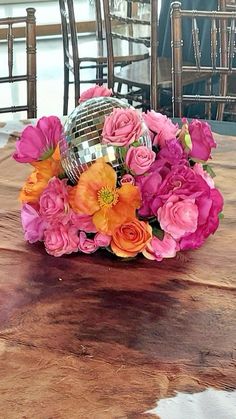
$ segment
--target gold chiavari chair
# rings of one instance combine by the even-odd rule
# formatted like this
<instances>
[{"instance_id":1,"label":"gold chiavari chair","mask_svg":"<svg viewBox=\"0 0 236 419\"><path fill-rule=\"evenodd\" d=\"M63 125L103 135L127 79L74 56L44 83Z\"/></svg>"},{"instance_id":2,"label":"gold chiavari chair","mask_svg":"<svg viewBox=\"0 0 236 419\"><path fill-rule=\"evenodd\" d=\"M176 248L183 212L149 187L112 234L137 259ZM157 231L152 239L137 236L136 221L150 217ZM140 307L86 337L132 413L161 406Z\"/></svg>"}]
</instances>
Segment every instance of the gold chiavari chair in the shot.
<instances>
[{"instance_id":1,"label":"gold chiavari chair","mask_svg":"<svg viewBox=\"0 0 236 419\"><path fill-rule=\"evenodd\" d=\"M173 2L171 8L172 64L173 100L173 115L179 117L183 116L183 103L189 103L198 102L222 104L226 103L235 102L235 97L227 95L223 87L223 83L219 82L219 94L214 94L210 91L208 94L190 95L183 94L183 75L187 73L196 74L196 77L205 77L207 80L214 75L218 75L222 76L236 73L236 68L234 64L235 25L236 13L223 11L213 11L209 12L205 11L181 10L181 2ZM195 65L183 65L182 54L182 50L184 47L182 39L182 25L183 19L191 19L192 23L192 46L194 51ZM201 60L201 49L207 46L201 45L201 33L199 32L198 23L199 19L208 19L211 25L211 35L209 40L211 53L211 65L202 65ZM217 114L217 119L222 119L222 109L221 115Z\"/></svg>"},{"instance_id":2,"label":"gold chiavari chair","mask_svg":"<svg viewBox=\"0 0 236 419\"><path fill-rule=\"evenodd\" d=\"M0 21L0 39L6 41L7 45L8 65L8 75L0 77L0 84L5 83L9 83L26 82L27 88L27 95L26 104L21 105L17 105L0 108L0 113L16 112L27 111L27 118L34 118L37 116L36 99L36 33L35 8L26 8L26 16L1 18ZM26 46L26 57L25 74L16 74L14 62L15 43L14 41L21 31L25 32L19 35L24 37Z\"/></svg>"}]
</instances>

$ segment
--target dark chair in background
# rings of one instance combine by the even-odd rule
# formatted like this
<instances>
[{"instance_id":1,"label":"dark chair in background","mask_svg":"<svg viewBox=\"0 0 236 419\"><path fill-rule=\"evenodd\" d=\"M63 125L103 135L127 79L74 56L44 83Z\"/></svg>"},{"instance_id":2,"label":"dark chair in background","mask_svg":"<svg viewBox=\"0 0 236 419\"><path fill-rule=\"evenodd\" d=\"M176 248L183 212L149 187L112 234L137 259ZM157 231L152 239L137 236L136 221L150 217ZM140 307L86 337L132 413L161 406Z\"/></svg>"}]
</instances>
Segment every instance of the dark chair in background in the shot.
<instances>
[{"instance_id":1,"label":"dark chair in background","mask_svg":"<svg viewBox=\"0 0 236 419\"><path fill-rule=\"evenodd\" d=\"M157 84L157 55L158 33L158 0L148 1L150 0L140 1L136 0L120 1L120 5L119 10L113 10L112 4L112 0L103 0L106 37L108 56L108 87L113 89L114 93L117 97L125 98L131 103L137 102L141 106L145 108L151 105L153 109L156 109L158 100ZM114 44L119 41L135 57L130 64L119 69L115 67ZM143 47L151 49L151 54L150 59L142 60L149 57L148 51L142 58L143 52ZM127 92L123 92L125 84Z\"/></svg>"},{"instance_id":2,"label":"dark chair in background","mask_svg":"<svg viewBox=\"0 0 236 419\"><path fill-rule=\"evenodd\" d=\"M104 40L102 13L100 0L95 0L96 22L96 38L92 36L87 39L82 40L78 37L77 33L74 10L74 4L73 0L59 0L63 41L64 61L64 89L63 114L67 116L68 110L69 88L70 83L74 85L74 103L77 107L81 91L81 84L102 84L107 82L107 49L106 40ZM114 53L116 65L123 65L132 61L132 59L141 59L148 55L148 48L136 48L133 52L123 45L116 42ZM91 69L95 74L91 75ZM70 81L70 74L73 76ZM90 77L87 76L88 72ZM82 73L84 76L82 79Z\"/></svg>"},{"instance_id":3,"label":"dark chair in background","mask_svg":"<svg viewBox=\"0 0 236 419\"><path fill-rule=\"evenodd\" d=\"M220 91L225 95L227 94L235 97L235 103L226 104L224 103L218 105L218 111L219 119L223 119L221 118L224 117L224 119L236 120L236 74L222 74L220 77L220 85L221 83ZM225 11L236 12L236 0L218 0L218 11ZM227 32L230 32L230 22L224 20L221 24L222 37L224 37L224 43L228 42L227 41ZM236 47L234 44L234 58L233 65L236 66ZM227 65L227 62L223 63Z\"/></svg>"},{"instance_id":4,"label":"dark chair in background","mask_svg":"<svg viewBox=\"0 0 236 419\"><path fill-rule=\"evenodd\" d=\"M96 30L97 39L89 39L80 44L78 40L76 26L73 0L59 0L60 11L63 42L64 64L64 87L63 110L63 115L67 115L68 111L69 89L70 84L74 84L74 102L77 107L80 95L81 83L94 83L101 84L106 80L103 76L103 68L106 64L106 54L104 54L102 35L102 26L100 0L96 0L95 4L97 29ZM81 70L89 71L90 76L83 79L81 77ZM95 73L94 77L91 77L90 69L94 69ZM72 75L72 80L70 79L70 75Z\"/></svg>"},{"instance_id":5,"label":"dark chair in background","mask_svg":"<svg viewBox=\"0 0 236 419\"><path fill-rule=\"evenodd\" d=\"M172 64L173 86L173 115L180 117L184 115L183 103L193 103L195 102L223 104L224 103L235 102L235 97L226 95L225 87L225 83L219 82L219 91L217 95L215 92L209 91L208 93L195 95L191 94L183 94L183 80L184 74L194 74L199 78L203 77L207 80L215 75L226 76L236 72L236 68L234 64L235 25L236 13L231 12L211 11L213 12L205 11L181 10L181 2L172 2L171 19L172 37L171 41L172 45ZM183 65L183 50L184 48L182 36L182 25L184 20L190 20L192 27L192 46L195 63L188 65ZM211 34L208 40L210 47L206 46L206 37L201 47L201 31L199 31L198 22L205 19L210 22L211 28ZM206 64L202 63L201 54L202 48L210 49L211 62ZM222 106L217 115L217 119L222 119Z\"/></svg>"},{"instance_id":6,"label":"dark chair in background","mask_svg":"<svg viewBox=\"0 0 236 419\"><path fill-rule=\"evenodd\" d=\"M35 10L34 8L26 8L27 16L2 18L0 20L0 25L1 33L5 33L3 39L7 41L8 59L8 73L5 77L0 77L0 83L13 83L25 81L27 85L27 103L22 105L18 105L0 108L0 113L16 112L27 111L27 118L36 118L37 114L36 99L36 33ZM26 46L26 73L18 75L14 74L14 39L15 31L19 31L20 27L17 27L19 23L24 25L25 34L24 35Z\"/></svg>"}]
</instances>

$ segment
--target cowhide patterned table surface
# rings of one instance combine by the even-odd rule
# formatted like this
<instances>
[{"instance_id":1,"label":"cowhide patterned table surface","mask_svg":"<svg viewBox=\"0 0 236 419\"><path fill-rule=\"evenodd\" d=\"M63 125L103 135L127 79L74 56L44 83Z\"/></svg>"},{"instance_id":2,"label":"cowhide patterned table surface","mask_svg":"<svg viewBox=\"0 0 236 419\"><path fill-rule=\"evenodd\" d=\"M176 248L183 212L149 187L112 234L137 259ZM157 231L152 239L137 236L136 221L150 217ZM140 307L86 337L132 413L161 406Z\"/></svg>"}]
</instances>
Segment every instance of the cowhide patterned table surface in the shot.
<instances>
[{"instance_id":1,"label":"cowhide patterned table surface","mask_svg":"<svg viewBox=\"0 0 236 419\"><path fill-rule=\"evenodd\" d=\"M123 262L103 252L93 255L74 255L58 258L47 255L42 246L25 244L20 224L18 194L29 169L14 162L11 157L17 133L24 125L13 123L0 125L0 248L0 419L112 419L156 417L154 411L158 401L173 397L176 392L196 393L211 388L229 392L236 388L236 252L235 248L236 228L236 137L215 135L218 145L212 165L217 174L216 182L223 192L225 199L224 218L217 233L198 251L182 253L178 258L157 263L151 262L141 257L134 261ZM226 411L223 419L228 417L234 419L236 414Z\"/></svg>"}]
</instances>

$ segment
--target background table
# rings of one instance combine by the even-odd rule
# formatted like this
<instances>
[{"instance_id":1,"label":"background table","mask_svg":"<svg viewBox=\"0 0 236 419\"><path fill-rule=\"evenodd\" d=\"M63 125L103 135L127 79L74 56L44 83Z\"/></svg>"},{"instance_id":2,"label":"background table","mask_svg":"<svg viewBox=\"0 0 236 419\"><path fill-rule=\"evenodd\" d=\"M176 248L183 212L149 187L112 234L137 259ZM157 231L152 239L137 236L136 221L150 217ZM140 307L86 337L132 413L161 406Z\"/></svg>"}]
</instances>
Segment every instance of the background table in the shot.
<instances>
[{"instance_id":1,"label":"background table","mask_svg":"<svg viewBox=\"0 0 236 419\"><path fill-rule=\"evenodd\" d=\"M17 131L20 126L13 123L7 125L1 124L0 137L2 144L6 143L0 155L0 396L1 417L5 419L35 418L76 419L144 418L149 416L143 413L155 406L157 400L173 395L175 391L193 392L202 390L210 386L228 390L236 388L236 309L235 305L236 283L235 254L236 194L235 185L236 137L215 135L218 145L212 165L217 174L216 183L221 189L225 198L225 217L215 235L211 237L200 250L181 253L176 259L155 263L141 257L134 261L124 262L102 251L92 256L80 254L57 258L47 255L41 244L31 245L24 242L19 217L19 204L17 197L21 186L30 168L16 163L10 158L14 148L15 136L8 138L9 130Z\"/></svg>"}]
</instances>

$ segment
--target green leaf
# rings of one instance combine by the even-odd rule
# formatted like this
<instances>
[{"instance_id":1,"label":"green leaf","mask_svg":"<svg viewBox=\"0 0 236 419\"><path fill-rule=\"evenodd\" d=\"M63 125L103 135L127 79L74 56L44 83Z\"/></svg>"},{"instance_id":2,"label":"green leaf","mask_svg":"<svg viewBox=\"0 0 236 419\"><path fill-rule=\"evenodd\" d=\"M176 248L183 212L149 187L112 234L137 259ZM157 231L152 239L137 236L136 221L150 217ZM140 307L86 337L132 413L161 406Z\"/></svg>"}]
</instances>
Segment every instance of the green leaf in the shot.
<instances>
[{"instance_id":1,"label":"green leaf","mask_svg":"<svg viewBox=\"0 0 236 419\"><path fill-rule=\"evenodd\" d=\"M127 153L127 149L124 147L116 147L117 154L118 154L124 161Z\"/></svg>"},{"instance_id":2,"label":"green leaf","mask_svg":"<svg viewBox=\"0 0 236 419\"><path fill-rule=\"evenodd\" d=\"M139 147L140 145L139 141L135 140L137 141L134 141L131 145L134 147Z\"/></svg>"},{"instance_id":3,"label":"green leaf","mask_svg":"<svg viewBox=\"0 0 236 419\"><path fill-rule=\"evenodd\" d=\"M204 164L203 167L203 168L213 179L216 175L213 169L208 164Z\"/></svg>"},{"instance_id":4,"label":"green leaf","mask_svg":"<svg viewBox=\"0 0 236 419\"><path fill-rule=\"evenodd\" d=\"M221 220L224 219L224 213L222 212L218 214L218 218Z\"/></svg>"},{"instance_id":5,"label":"green leaf","mask_svg":"<svg viewBox=\"0 0 236 419\"><path fill-rule=\"evenodd\" d=\"M164 231L163 231L160 229L154 226L152 226L152 231L154 236L156 236L159 240L163 240L164 236Z\"/></svg>"}]
</instances>

